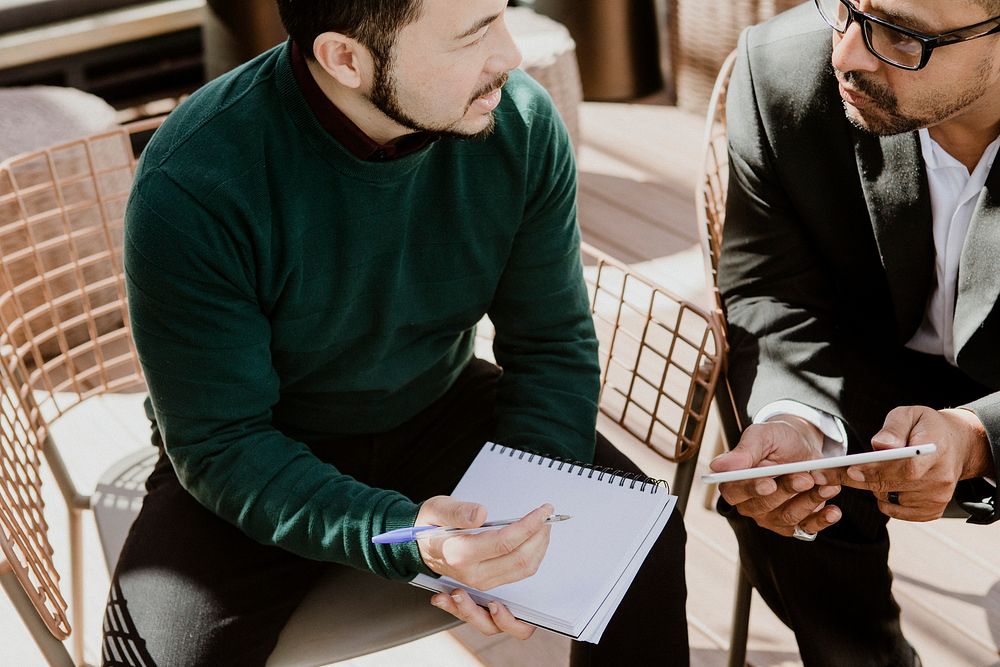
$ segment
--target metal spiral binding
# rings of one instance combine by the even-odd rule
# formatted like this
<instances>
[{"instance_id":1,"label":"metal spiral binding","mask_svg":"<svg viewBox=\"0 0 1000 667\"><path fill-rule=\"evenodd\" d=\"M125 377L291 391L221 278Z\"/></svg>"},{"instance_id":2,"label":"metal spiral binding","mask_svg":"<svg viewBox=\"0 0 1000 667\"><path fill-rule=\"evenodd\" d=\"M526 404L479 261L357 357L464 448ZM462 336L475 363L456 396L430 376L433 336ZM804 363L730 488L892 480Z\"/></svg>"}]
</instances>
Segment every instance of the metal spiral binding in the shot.
<instances>
[{"instance_id":1,"label":"metal spiral binding","mask_svg":"<svg viewBox=\"0 0 1000 667\"><path fill-rule=\"evenodd\" d=\"M665 480L648 477L640 473L624 472L611 467L594 465L530 450L523 450L505 446L495 443L491 443L490 451L524 460L527 456L527 462L542 465L547 463L549 468L554 468L558 471L563 471L565 467L567 473L573 473L575 468L577 476L582 476L586 471L588 479L592 479L596 476L596 481L603 482L605 477L608 477L607 483L612 484L617 477L619 487L624 487L628 482L628 488L636 490L637 484L640 492L645 492L648 485L652 494L656 494L661 486L670 494L670 484Z\"/></svg>"}]
</instances>

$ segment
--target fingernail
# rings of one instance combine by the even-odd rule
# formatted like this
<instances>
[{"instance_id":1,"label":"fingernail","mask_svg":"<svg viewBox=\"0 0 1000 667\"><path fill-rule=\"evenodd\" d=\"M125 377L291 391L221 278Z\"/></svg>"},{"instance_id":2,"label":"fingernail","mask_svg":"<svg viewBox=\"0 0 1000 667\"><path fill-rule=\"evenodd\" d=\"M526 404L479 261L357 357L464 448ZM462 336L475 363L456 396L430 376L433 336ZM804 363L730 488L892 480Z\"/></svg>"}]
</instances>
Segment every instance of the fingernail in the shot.
<instances>
[{"instance_id":1,"label":"fingernail","mask_svg":"<svg viewBox=\"0 0 1000 667\"><path fill-rule=\"evenodd\" d=\"M875 441L888 445L897 445L901 443L898 437L893 433L889 431L883 430L876 434L872 439L873 443Z\"/></svg>"},{"instance_id":2,"label":"fingernail","mask_svg":"<svg viewBox=\"0 0 1000 667\"><path fill-rule=\"evenodd\" d=\"M773 480L768 479L758 482L755 486L755 490L758 495L764 496L769 495L776 490L776 486Z\"/></svg>"},{"instance_id":3,"label":"fingernail","mask_svg":"<svg viewBox=\"0 0 1000 667\"><path fill-rule=\"evenodd\" d=\"M498 607L496 603L494 602L489 602L487 606L491 614L496 614L498 611Z\"/></svg>"},{"instance_id":4,"label":"fingernail","mask_svg":"<svg viewBox=\"0 0 1000 667\"><path fill-rule=\"evenodd\" d=\"M853 480L859 482L864 482L865 478L864 474L860 470L853 468L849 468L847 472L847 476Z\"/></svg>"},{"instance_id":5,"label":"fingernail","mask_svg":"<svg viewBox=\"0 0 1000 667\"><path fill-rule=\"evenodd\" d=\"M808 490L812 487L812 483L805 478L801 477L797 477L792 480L791 485L793 489L798 492L802 492Z\"/></svg>"},{"instance_id":6,"label":"fingernail","mask_svg":"<svg viewBox=\"0 0 1000 667\"><path fill-rule=\"evenodd\" d=\"M470 522L474 522L477 520L478 510L478 506L473 506L468 513L468 519Z\"/></svg>"},{"instance_id":7,"label":"fingernail","mask_svg":"<svg viewBox=\"0 0 1000 667\"><path fill-rule=\"evenodd\" d=\"M833 497L837 495L840 489L836 486L822 486L818 492L821 498L828 499Z\"/></svg>"},{"instance_id":8,"label":"fingernail","mask_svg":"<svg viewBox=\"0 0 1000 667\"><path fill-rule=\"evenodd\" d=\"M812 473L813 478L815 483L819 485L827 485L827 478L825 474L817 471Z\"/></svg>"},{"instance_id":9,"label":"fingernail","mask_svg":"<svg viewBox=\"0 0 1000 667\"><path fill-rule=\"evenodd\" d=\"M444 599L440 597L434 597L431 601L433 605L439 607L443 607L445 603Z\"/></svg>"},{"instance_id":10,"label":"fingernail","mask_svg":"<svg viewBox=\"0 0 1000 667\"><path fill-rule=\"evenodd\" d=\"M834 508L827 511L826 516L827 521L831 524L835 523L841 519L842 515L839 509Z\"/></svg>"},{"instance_id":11,"label":"fingernail","mask_svg":"<svg viewBox=\"0 0 1000 667\"><path fill-rule=\"evenodd\" d=\"M460 594L454 594L450 596L452 599L456 604L461 604L463 600L463 596Z\"/></svg>"}]
</instances>

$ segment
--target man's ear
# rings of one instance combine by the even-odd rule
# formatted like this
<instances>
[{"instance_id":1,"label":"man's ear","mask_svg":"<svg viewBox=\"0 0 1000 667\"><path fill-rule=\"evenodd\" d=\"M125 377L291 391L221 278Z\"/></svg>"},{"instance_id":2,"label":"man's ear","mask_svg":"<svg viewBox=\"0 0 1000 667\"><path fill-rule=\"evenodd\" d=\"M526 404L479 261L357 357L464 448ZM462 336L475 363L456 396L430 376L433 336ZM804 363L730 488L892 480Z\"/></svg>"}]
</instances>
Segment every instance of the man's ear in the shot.
<instances>
[{"instance_id":1,"label":"man's ear","mask_svg":"<svg viewBox=\"0 0 1000 667\"><path fill-rule=\"evenodd\" d=\"M332 78L345 87L355 89L360 88L365 77L365 65L369 56L367 49L360 44L357 40L337 32L328 32L318 35L313 45L313 51L316 61Z\"/></svg>"}]
</instances>

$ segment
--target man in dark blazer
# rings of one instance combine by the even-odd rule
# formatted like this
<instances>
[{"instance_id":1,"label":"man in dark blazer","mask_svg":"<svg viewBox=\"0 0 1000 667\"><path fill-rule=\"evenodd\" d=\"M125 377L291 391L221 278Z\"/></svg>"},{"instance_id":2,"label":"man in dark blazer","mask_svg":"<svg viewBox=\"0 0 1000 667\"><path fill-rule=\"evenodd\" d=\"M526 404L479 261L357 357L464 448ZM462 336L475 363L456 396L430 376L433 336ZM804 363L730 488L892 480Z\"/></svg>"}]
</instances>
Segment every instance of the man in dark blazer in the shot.
<instances>
[{"instance_id":1,"label":"man in dark blazer","mask_svg":"<svg viewBox=\"0 0 1000 667\"><path fill-rule=\"evenodd\" d=\"M992 168L1000 139L1000 1L914 2L910 0L817 0L743 34L727 108L731 171L720 279L729 324L731 385L746 428L737 447L711 464L718 471L931 442L938 444L936 455L899 462L722 485L722 508L739 538L741 558L751 581L778 616L795 631L805 665L920 665L919 657L902 635L888 567L888 517L921 521L939 518L954 497L979 525L995 522L995 486L1000 430L1000 168Z\"/></svg>"}]
</instances>

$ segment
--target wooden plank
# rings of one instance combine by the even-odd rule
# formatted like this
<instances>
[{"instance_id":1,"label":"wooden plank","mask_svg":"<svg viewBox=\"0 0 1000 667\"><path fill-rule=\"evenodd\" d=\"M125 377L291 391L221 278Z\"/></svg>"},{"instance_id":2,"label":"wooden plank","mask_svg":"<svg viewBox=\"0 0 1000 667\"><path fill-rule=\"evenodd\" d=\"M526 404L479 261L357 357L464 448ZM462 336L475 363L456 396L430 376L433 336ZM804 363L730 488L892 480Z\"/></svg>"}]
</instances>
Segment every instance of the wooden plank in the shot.
<instances>
[{"instance_id":1,"label":"wooden plank","mask_svg":"<svg viewBox=\"0 0 1000 667\"><path fill-rule=\"evenodd\" d=\"M652 226L660 228L685 240L697 243L698 239L694 198L685 192L681 193L665 184L654 181L639 182L603 174L580 173L580 187L609 204L613 205Z\"/></svg>"},{"instance_id":2,"label":"wooden plank","mask_svg":"<svg viewBox=\"0 0 1000 667\"><path fill-rule=\"evenodd\" d=\"M586 240L601 240L600 245L608 247L607 252L628 263L670 255L683 251L691 246L690 235L682 235L667 227L620 206L615 199L616 195L625 193L616 179L582 173L579 197L580 205L579 220ZM655 184L643 189L631 188L632 196L652 193L655 189Z\"/></svg>"},{"instance_id":3,"label":"wooden plank","mask_svg":"<svg viewBox=\"0 0 1000 667\"><path fill-rule=\"evenodd\" d=\"M202 22L205 0L165 0L101 13L86 17L50 24L36 28L19 31L0 36L0 69L4 69L87 51L200 26Z\"/></svg>"},{"instance_id":4,"label":"wooden plank","mask_svg":"<svg viewBox=\"0 0 1000 667\"><path fill-rule=\"evenodd\" d=\"M640 170L658 175L661 181L675 184L682 191L693 193L699 174L704 127L704 117L674 107L655 105L629 105L605 103L583 103L580 112L581 128L585 144Z\"/></svg>"},{"instance_id":5,"label":"wooden plank","mask_svg":"<svg viewBox=\"0 0 1000 667\"><path fill-rule=\"evenodd\" d=\"M1000 564L997 560L996 532L989 527L968 525L959 520L945 519L928 524L918 524L891 520L889 528L892 542L890 561L895 576L894 591L903 609L904 630L921 653L926 664L973 665L987 664L997 659L1000 636ZM963 532L962 538L983 541L972 549L962 546L944 531Z\"/></svg>"}]
</instances>

